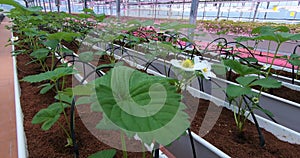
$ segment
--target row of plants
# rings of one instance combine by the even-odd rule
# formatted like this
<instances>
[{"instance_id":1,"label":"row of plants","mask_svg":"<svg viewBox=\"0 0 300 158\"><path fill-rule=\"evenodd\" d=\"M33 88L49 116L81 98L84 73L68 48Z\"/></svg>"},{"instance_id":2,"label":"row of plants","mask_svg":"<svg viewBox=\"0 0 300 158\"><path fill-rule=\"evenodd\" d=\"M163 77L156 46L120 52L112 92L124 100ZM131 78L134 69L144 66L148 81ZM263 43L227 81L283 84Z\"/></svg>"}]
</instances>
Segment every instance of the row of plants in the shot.
<instances>
[{"instance_id":1,"label":"row of plants","mask_svg":"<svg viewBox=\"0 0 300 158\"><path fill-rule=\"evenodd\" d=\"M175 38L178 33L176 29L184 26L177 23L163 23L159 25L155 25L152 21L147 21L144 23L139 23L140 28L126 27L126 24L122 24L121 34L119 29L111 29L108 35L102 32L98 32L104 43L108 41L103 40L108 38L110 36L119 37L109 41L114 41L119 46L115 47L111 46L110 53L115 53L116 48L123 54L128 53L124 47L132 48L138 45L144 48L143 50L146 54L146 58L150 61L158 57L163 59L165 69L163 74L168 74L168 66L166 57L171 54L185 54L176 45L182 41L187 41L193 43L188 38L182 39ZM219 64L212 66L213 67L223 70L223 73L231 70L231 69L240 74L240 77L236 80L241 86L231 85L226 88L226 93L228 96L231 103L238 107L234 114L235 120L240 133L243 131L244 125L247 117L251 115L255 121L256 118L252 111L259 110L265 113L272 118L272 114L267 110L258 105L261 92L266 89L275 88L282 86L277 80L269 78L269 68L266 72L262 72L260 67L256 69L243 64L235 60L223 59L224 66ZM177 67L184 72L188 71L192 72L189 75L181 74L183 76L195 77L193 72L196 71L201 72L201 76L205 78L211 78L211 65L204 61L200 61L197 56L191 59L187 59L183 61L175 60L171 62L174 67ZM264 140L257 123L255 122L260 136L260 143L262 147L264 144ZM191 81L191 78L184 78L181 82L181 87L183 87ZM166 37L162 37L161 32L166 28L170 29L174 32L168 32ZM260 91L257 93L252 92L250 88L258 86ZM106 25L109 28L113 28L114 24L111 22ZM133 23L138 24L137 20L129 23L131 27ZM91 47L98 44L98 42L90 43ZM298 35L286 34L283 35L298 37ZM129 28L134 31L127 31L125 28ZM256 76L248 76L251 75L256 74ZM257 28L262 30L265 28ZM265 34L260 35L265 37ZM127 32L129 34L123 34ZM245 116L248 111L249 113Z\"/></svg>"},{"instance_id":2,"label":"row of plants","mask_svg":"<svg viewBox=\"0 0 300 158\"><path fill-rule=\"evenodd\" d=\"M137 133L138 137L146 144L150 144L154 142L165 145L171 143L174 139L178 137L189 127L188 116L183 112L185 105L179 101L181 97L177 92L184 91L192 79L198 77L208 79L214 76L211 70L221 70L221 75L231 70L233 70L241 75L237 80L241 84L238 86L228 86L225 91L228 96L229 101L236 106L238 110L233 112L238 131L243 132L246 119L246 110L255 120L254 110L257 109L271 116L269 112L259 106L259 96L264 89L273 88L278 88L281 84L276 80L268 78L269 74L242 64L234 60L230 60L226 59L222 60L222 65L218 64L212 65L206 61L201 61L198 56L187 56L191 59L177 60L177 55L171 63L178 76L184 76L180 81L168 78L154 77L138 72L126 67L120 66L113 68L105 75L86 85L79 85L71 89L65 87L65 79L67 75L71 75L77 73L69 64L64 64L56 69L56 57L59 53L61 58L74 52L63 47L63 42L73 42L75 38L82 37L80 33L68 32L62 32L65 26L53 32L47 32L47 30L55 30L49 22L50 26L46 26L40 27L40 24L33 25L32 23L39 12L40 8L30 8L37 9L34 14L26 9L17 9L13 11L11 16L15 25L19 39L13 43L20 48L15 54L24 54L29 56L33 59L32 63L41 63L42 73L30 76L24 78L23 81L34 83L43 82L41 93L46 93L53 90L56 92L56 102L41 110L34 117L32 123L38 124L42 124L42 129L49 130L54 124L59 123L59 118L63 116L68 123L68 117L65 109L74 107L74 103L72 102L73 94L82 96L78 104L91 104L91 111L102 112L105 116L97 125L99 129L107 128L120 131L121 138L125 135L132 138ZM110 65L100 65L94 70L97 71L109 67L114 67L116 61L114 58L115 53L119 51L126 55L125 46L142 44L142 46L148 53L147 58L149 62L158 57L165 58L163 74L167 74L170 64L168 66L166 57L171 54L182 54L181 47L173 46L181 41L195 43L187 37L178 39L181 28L192 28L195 26L176 23L163 23L159 25L155 25L153 21L147 21L143 22L135 21L131 21L127 23L120 23L109 20L105 20L104 28L103 28L89 35L98 35L97 38L85 39L95 45L98 43L106 43L111 46L105 51L88 51L80 52L79 57L80 62L88 63L96 57L101 59L104 54L109 54ZM140 105L147 105L151 99L157 99L157 102L163 102L161 110L153 116L144 118L136 117L144 114L142 109L134 107ZM163 134L173 130L175 126L171 126L166 131L162 131L149 135L142 133L146 131L153 131L163 126L173 118L176 113L176 130L178 133L170 135L168 139L162 138ZM73 115L66 127L61 126L63 131L66 133L68 145L77 146L71 129L74 129L74 123L72 126ZM166 90L166 100L161 100L162 92L152 96L147 93L150 87L157 84L162 85ZM151 28L148 35L142 27L153 26L162 32L173 36L167 36L153 35L153 31ZM20 26L28 28L20 18L23 14L34 17L28 21L28 25L36 28L28 31ZM137 109L133 115L126 115L129 112L119 107L120 104L124 106L129 106L127 110ZM120 48L114 49L113 42L120 40L124 42ZM260 138L260 145L264 147L264 140L256 121L257 128ZM250 90L254 86L260 86L260 93L254 93ZM160 86L152 87L154 93L163 91ZM157 112L158 107L152 105L156 108L150 108L150 113ZM85 19L75 20L73 27L77 26L76 22L82 23ZM122 150L127 148L122 138ZM70 18L64 18L68 27ZM128 87L123 85L124 81L130 82ZM50 66L46 65L48 57L51 61ZM135 94L133 98L124 97L130 94ZM156 121L152 122L150 120L163 120L163 122ZM257 74L257 76L247 76L250 74ZM22 12L18 14L14 14L14 12ZM39 17L41 21L44 17ZM69 62L74 64L74 60ZM126 151L123 155L126 157ZM149 36L152 38L145 38Z\"/></svg>"},{"instance_id":3,"label":"row of plants","mask_svg":"<svg viewBox=\"0 0 300 158\"><path fill-rule=\"evenodd\" d=\"M280 23L262 22L249 22L237 21L227 20L221 19L223 20L205 20L197 21L198 25L203 28L207 31L213 33L224 32L237 35L251 35L251 32L254 28L262 26L271 26L273 27L284 26L288 27L291 31L291 33L298 33L300 32L299 28L299 24L284 24Z\"/></svg>"},{"instance_id":4,"label":"row of plants","mask_svg":"<svg viewBox=\"0 0 300 158\"><path fill-rule=\"evenodd\" d=\"M83 38L92 27L96 27L99 22L103 17L99 20L95 14L90 10L84 10L90 14L84 14L75 16L62 13L42 13L40 7L24 8L18 4L10 1L4 4L10 4L16 7L9 12L9 16L14 24L10 28L15 36L11 41L17 48L12 54L15 56L23 55L28 57L32 60L26 64L39 64L41 69L36 73L25 77L20 81L39 85L40 93L46 97L51 92L55 93L54 102L46 107L39 110L32 119L31 124L40 124L42 130L46 131L50 130L53 126L58 125L65 134L66 138L66 147L70 146L74 147L75 156L79 157L78 146L75 137L75 115L74 106L90 103L92 99L91 108L92 112L100 112L104 115L95 128L105 130L109 127L120 132L123 152L123 157L127 157L126 149L125 134L129 139L137 135L141 139L143 143L151 145L153 143L167 145L182 134L188 127L188 116L183 112L185 106L181 101L181 95L177 93L178 89L176 85L177 81L173 79L151 76L123 66L115 66L112 55L110 59L112 63L104 67L114 67L105 75L85 85L70 87L69 76L81 73L72 66L73 61L68 62L65 57L75 57L72 50L63 46L67 43L76 43L75 39ZM92 155L89 157L113 157L117 151L113 150L105 150ZM77 62L86 63L90 60L91 52L85 52L80 54ZM130 109L136 109L135 114L127 114L129 111L123 111L119 104L126 106ZM125 96L135 94L133 98L120 98L117 96ZM123 86L124 80L132 83L127 86ZM104 65L94 68L98 72L102 69ZM103 52L99 52L91 55L103 56ZM178 131L170 135L170 132L176 127ZM74 96L82 96L76 102ZM153 115L148 116L151 111L158 112ZM160 135L162 133L168 133L168 137ZM146 151L145 147L141 147L141 151ZM88 20L93 16L93 21ZM149 107L145 110L142 106ZM165 98L157 97L164 95ZM148 93L153 93L150 97ZM114 123L109 124L109 120ZM70 115L67 111L71 111Z\"/></svg>"},{"instance_id":5,"label":"row of plants","mask_svg":"<svg viewBox=\"0 0 300 158\"><path fill-rule=\"evenodd\" d=\"M76 43L75 38L84 38L84 37L88 31L97 26L97 24L104 19L104 15L96 15L90 10L85 10L87 14L72 15L61 12L62 13L57 13L51 12L47 13L43 13L41 7L37 7L25 8L16 2L12 1L2 1L2 3L14 6L15 8L8 13L8 17L12 20L13 25L7 28L13 32L15 37L11 39L13 44L17 49L11 53L12 55L17 56L21 55L29 57L31 60L24 66L32 64L39 65L40 69L34 74L29 75L23 78L20 82L38 83L40 90L40 94L44 97L54 92L54 102L50 104L45 108L41 108L34 116L31 121L32 124L37 124L41 125L41 130L46 131L50 130L54 125L58 125L65 134L65 140L62 140L66 147L70 146L76 148L78 142L74 142L74 129L72 123L75 119L74 114L70 114L68 114L74 97L72 93L72 88L68 76L78 73L73 67L65 63L60 64L60 61L63 61L65 56L73 54L73 51L65 47L64 48L64 43ZM117 151L114 150L107 150L93 154L92 152L90 157L113 157ZM73 117L70 120L70 115ZM93 18L92 20L88 18Z\"/></svg>"},{"instance_id":6,"label":"row of plants","mask_svg":"<svg viewBox=\"0 0 300 158\"><path fill-rule=\"evenodd\" d=\"M199 45L196 43L191 41L184 35L172 32L160 32L158 27L156 30L155 27L150 26L145 26L137 30L130 32L126 35L118 36L121 37L116 39L115 44L123 45L128 48L132 48L134 44L142 43L146 42L149 43L149 40L164 41L168 40L181 49L187 53L208 57L220 60L219 58L224 56L242 60L248 64L248 65L263 71L269 71L275 75L279 74L280 75L282 74L293 79L293 80L298 78L299 55L297 53L299 45L295 45L294 51L289 55L279 55L279 49L282 44L288 41L297 41L299 38L299 34L293 34L289 28L285 26L274 27L272 26L261 26L256 28L251 31L251 37L245 36L240 36L234 39L236 41L228 41L224 38L221 37L212 41L212 42L207 45ZM258 54L257 46L264 41L274 42L277 43L276 49L274 53L270 54L270 48L269 46L266 55ZM274 65L275 60L280 60L285 62L285 65L290 64L292 65L293 71L292 73L284 73L285 67L283 65L281 71L269 69L271 65ZM271 58L271 63L263 65L258 64L259 61L255 58L256 56L265 57L268 62ZM250 47L241 43L242 42L248 43L248 41L255 41L255 45ZM131 42L129 43L124 43L127 41L122 41L123 39ZM215 56L211 56L212 53ZM143 29L144 31L140 30Z\"/></svg>"},{"instance_id":7,"label":"row of plants","mask_svg":"<svg viewBox=\"0 0 300 158\"><path fill-rule=\"evenodd\" d=\"M214 43L217 49L212 50L206 49L203 51L198 51L199 55L205 56L206 53L210 53L210 51L216 51L220 61L226 59L235 59L243 64L243 66L237 66L236 64L232 64L242 69L249 69L250 73L245 73L240 70L233 70L226 71L227 76L222 77L227 79L241 84L238 77L242 77L246 75L251 75L250 79L251 78L257 78L264 79L265 82L270 81L269 83L277 83L270 78L273 73L272 68L274 61L280 57L276 57L281 44L287 41L292 40L299 40L299 34L295 34L289 33L289 29L283 26L279 27L262 26L254 29L252 33L257 35L254 37L238 37L236 41L250 40L254 40L258 41L266 40L273 41L278 43L274 58L272 58L272 62L268 66L264 65L258 65L258 60L253 57L251 50L256 48L250 48L238 42L230 42L231 44L235 44L234 47L230 46L227 42L220 44L216 42ZM182 51L193 53L189 51L185 51L187 47L185 47L187 43L191 43L188 45L193 45L194 48L197 48L197 45L186 38L186 36L182 37L178 36L178 33L174 32L165 32L162 37L160 30L148 27L148 30L138 34L128 35L122 36L123 41L127 41L127 42L131 44L141 40L130 41L130 35L138 38L141 33L143 41L148 41L147 43L143 42L138 46L144 46L145 49L139 49L139 51L143 51L151 61L155 56L164 59L162 60L170 60L170 58L168 59L168 55L173 54L182 54L186 55L186 53L182 53ZM283 87L277 90L277 89L269 87L270 88L262 88L256 85L251 85L251 88L248 87L247 89L250 94L252 87L260 91L259 94L265 92L289 99L295 102L298 102L297 97L297 92L298 91ZM283 56L289 63L298 68L299 59L296 54L291 54L289 57ZM276 120L272 118L272 114L261 107L257 107L266 113L269 119ZM248 57L244 57L240 56L241 52L242 51L249 53ZM193 61L190 61L183 65L189 66L193 65ZM154 39L151 36L145 36L150 32L152 33L150 34L158 37ZM145 40L146 37L150 39L156 40L155 42L147 39ZM123 46L127 46L129 45L123 42ZM174 46L174 48L167 48L170 46ZM182 50L176 50L176 48L184 49ZM251 68L242 67L246 65ZM259 95L254 98L260 98L260 95ZM243 105L246 104L242 102L239 104ZM219 69L219 66L213 65L216 67ZM164 41L168 38L168 42ZM168 74L166 70L164 74ZM145 26L143 30L147 29ZM240 91L235 91L239 93L240 95ZM118 41L117 44L121 44ZM231 51L235 49L235 52ZM201 54L200 52L205 52ZM244 99L243 101L248 101ZM295 125L292 126L295 128ZM169 38L173 38L170 40ZM168 44L170 45L163 45ZM132 48L133 46L129 47ZM294 95L287 95L292 94Z\"/></svg>"}]
</instances>

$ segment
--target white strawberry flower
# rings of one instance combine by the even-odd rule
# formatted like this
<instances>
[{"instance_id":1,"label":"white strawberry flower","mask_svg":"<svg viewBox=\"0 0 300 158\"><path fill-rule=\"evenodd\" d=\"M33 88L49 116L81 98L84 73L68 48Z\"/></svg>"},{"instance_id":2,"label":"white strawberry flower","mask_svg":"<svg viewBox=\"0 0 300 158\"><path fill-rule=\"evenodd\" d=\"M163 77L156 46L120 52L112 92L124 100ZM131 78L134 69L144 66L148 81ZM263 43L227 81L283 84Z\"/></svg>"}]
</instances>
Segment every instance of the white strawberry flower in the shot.
<instances>
[{"instance_id":1,"label":"white strawberry flower","mask_svg":"<svg viewBox=\"0 0 300 158\"><path fill-rule=\"evenodd\" d=\"M200 60L200 58L199 56L195 56L193 61L189 59L183 60L177 60L173 59L170 61L173 66L177 68L179 68L185 71L201 71L201 72L206 79L209 79L211 77L216 77L216 75L212 72L211 71L211 63L205 60Z\"/></svg>"},{"instance_id":2,"label":"white strawberry flower","mask_svg":"<svg viewBox=\"0 0 300 158\"><path fill-rule=\"evenodd\" d=\"M20 39L16 36L15 36L11 38L11 41L14 42Z\"/></svg>"}]
</instances>

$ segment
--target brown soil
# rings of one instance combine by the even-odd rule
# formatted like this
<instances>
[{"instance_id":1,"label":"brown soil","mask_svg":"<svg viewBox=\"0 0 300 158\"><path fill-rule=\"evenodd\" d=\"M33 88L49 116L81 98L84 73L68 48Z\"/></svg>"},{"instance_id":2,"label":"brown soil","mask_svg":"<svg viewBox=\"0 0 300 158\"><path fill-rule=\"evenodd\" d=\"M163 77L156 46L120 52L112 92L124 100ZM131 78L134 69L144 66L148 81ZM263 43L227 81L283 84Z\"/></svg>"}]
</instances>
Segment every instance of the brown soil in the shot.
<instances>
[{"instance_id":1,"label":"brown soil","mask_svg":"<svg viewBox=\"0 0 300 158\"><path fill-rule=\"evenodd\" d=\"M299 157L300 153L300 145L291 144L278 140L275 136L268 132L262 129L263 134L265 138L266 144L263 148L259 146L259 140L256 128L254 124L249 121L247 121L245 125L245 129L242 138L241 135L237 133L237 130L232 112L225 108L223 108L220 117L217 112L212 112L209 116L209 121L218 115L219 117L213 128L205 133L206 134L203 138L212 144L232 157L248 158L259 157L263 158L268 157L291 158L295 158ZM198 104L198 109L194 119L193 120L191 126L192 131L199 134L199 130L201 126L206 126L202 124L208 109L208 106L212 106L209 108L219 109L220 111L220 107L218 107L213 103L206 100L194 98L191 95L185 94L186 105L192 105L194 106ZM188 110L188 114L193 112ZM200 133L203 134L203 132Z\"/></svg>"},{"instance_id":2,"label":"brown soil","mask_svg":"<svg viewBox=\"0 0 300 158\"><path fill-rule=\"evenodd\" d=\"M45 108L54 102L55 93L51 91L46 94L42 95L39 94L40 88L37 87L42 84L38 83L31 84L27 82L20 82L21 90L21 100L22 110L24 114L24 128L26 135L27 142L29 154L29 157L34 158L49 157L54 158L70 158L74 157L73 152L73 148L69 147L65 147L66 141L66 137L64 133L60 127L56 123L49 131L42 131L39 125L33 125L31 121L33 117L40 109ZM80 157L84 158L98 151L105 149L111 149L111 147L101 142L90 133L82 122L77 113L76 114L76 134ZM20 55L17 57L18 69L18 78L21 79L25 76L34 74L38 71L40 71L40 66L36 64L31 64L23 66L29 62L28 56L24 55ZM143 153L136 153L128 152L128 157L135 157L137 158L142 157ZM122 151L118 150L116 157L122 157ZM65 122L62 116L59 121L62 123ZM146 157L150 157L149 152ZM70 79L68 85L71 85ZM115 139L121 140L118 138L110 138Z\"/></svg>"},{"instance_id":3,"label":"brown soil","mask_svg":"<svg viewBox=\"0 0 300 158\"><path fill-rule=\"evenodd\" d=\"M279 87L281 88L278 88L268 89L264 91L266 92L273 95L283 98L293 101L297 103L300 103L300 92L289 88L284 86ZM227 80L234 82L236 82L236 77L237 79L238 77L240 76L232 72L231 73L230 77L229 75L229 71L227 74ZM255 89L260 90L260 87L252 87Z\"/></svg>"},{"instance_id":4,"label":"brown soil","mask_svg":"<svg viewBox=\"0 0 300 158\"><path fill-rule=\"evenodd\" d=\"M237 137L235 125L232 112L224 108L213 129L208 132L204 138L223 151L233 157L298 157L300 153L300 146L282 142L266 131L263 131L266 141L266 146L260 148L256 128L252 123L248 122L246 124L246 129L244 132L244 140ZM28 143L29 157L73 157L72 148L68 148L64 147L65 143L65 136L61 129L56 124L48 131L43 131L40 129L40 125L32 125L31 120L38 110L46 107L54 101L53 96L56 95L52 92L48 92L47 97L42 97L39 94L38 84L30 84L25 82L21 82L21 87L22 91L21 102L24 115L24 126ZM99 141L88 131L77 114L76 117L76 134L80 151L80 157L86 157L91 154L100 150L111 148ZM193 120L191 127L194 132L198 133L200 127L209 105L214 106L214 108L219 108L208 101L200 99L199 100L189 95L185 95L185 99L186 105L199 105L196 116ZM28 58L25 54L18 57L19 80L26 75L34 74L34 73L41 68L37 65L31 64L26 67L22 66L28 62ZM142 153L129 153L129 157L142 157ZM193 107L189 106L187 112L192 113L195 111L192 111ZM118 151L118 155L115 157L122 157L122 151Z\"/></svg>"}]
</instances>

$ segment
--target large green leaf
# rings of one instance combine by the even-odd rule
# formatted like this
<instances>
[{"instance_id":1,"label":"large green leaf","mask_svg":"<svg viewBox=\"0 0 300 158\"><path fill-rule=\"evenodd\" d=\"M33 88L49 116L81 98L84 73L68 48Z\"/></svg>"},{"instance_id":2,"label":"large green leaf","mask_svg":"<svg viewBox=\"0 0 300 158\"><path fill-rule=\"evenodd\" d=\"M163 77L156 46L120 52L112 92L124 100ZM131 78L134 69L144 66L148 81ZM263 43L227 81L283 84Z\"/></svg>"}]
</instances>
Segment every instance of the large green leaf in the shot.
<instances>
[{"instance_id":1,"label":"large green leaf","mask_svg":"<svg viewBox=\"0 0 300 158\"><path fill-rule=\"evenodd\" d=\"M189 125L188 116L183 111L185 106L180 102L181 98L180 94L176 93L176 87L170 84L172 80L160 77L148 75L127 67L121 66L112 69L109 73L95 81L97 98L107 118L117 126L120 130L134 132L141 136L141 139L150 140L155 140L160 143L164 144L168 144L181 135ZM167 135L161 136L162 133L168 133Z\"/></svg>"},{"instance_id":2,"label":"large green leaf","mask_svg":"<svg viewBox=\"0 0 300 158\"><path fill-rule=\"evenodd\" d=\"M300 56L297 54L291 54L288 60L289 63L295 66L300 66Z\"/></svg>"},{"instance_id":3,"label":"large green leaf","mask_svg":"<svg viewBox=\"0 0 300 158\"><path fill-rule=\"evenodd\" d=\"M50 90L56 85L53 84L47 83L42 85L39 87L44 87L40 90L40 94L44 94L48 92Z\"/></svg>"},{"instance_id":4,"label":"large green leaf","mask_svg":"<svg viewBox=\"0 0 300 158\"><path fill-rule=\"evenodd\" d=\"M250 67L246 65L244 65L237 61L233 60L223 60L224 65L234 70L234 71L242 76L249 74L260 74L260 71L254 68Z\"/></svg>"},{"instance_id":5,"label":"large green leaf","mask_svg":"<svg viewBox=\"0 0 300 158\"><path fill-rule=\"evenodd\" d=\"M65 32L59 32L52 34L48 35L48 39L51 40L60 40L58 41L64 40L68 42L69 42L73 41L76 37L80 37L80 34L79 33Z\"/></svg>"},{"instance_id":6,"label":"large green leaf","mask_svg":"<svg viewBox=\"0 0 300 158\"><path fill-rule=\"evenodd\" d=\"M30 54L30 56L35 58L39 60L43 60L43 59L47 58L48 54L50 51L49 49L45 48L42 48L38 49L34 51Z\"/></svg>"},{"instance_id":7,"label":"large green leaf","mask_svg":"<svg viewBox=\"0 0 300 158\"><path fill-rule=\"evenodd\" d=\"M92 103L92 102L89 96L84 96L80 97L76 100L75 105L89 104Z\"/></svg>"},{"instance_id":8,"label":"large green leaf","mask_svg":"<svg viewBox=\"0 0 300 158\"><path fill-rule=\"evenodd\" d=\"M53 104L49 105L47 109L51 110L57 113L58 114L59 114L66 108L71 106L69 105L64 103L58 102L54 102L56 103L51 103Z\"/></svg>"},{"instance_id":9,"label":"large green leaf","mask_svg":"<svg viewBox=\"0 0 300 158\"><path fill-rule=\"evenodd\" d=\"M92 83L89 83L85 85L79 85L73 88L72 89L72 93L75 95L84 95L84 96L93 94L94 92L93 88L96 86Z\"/></svg>"},{"instance_id":10,"label":"large green leaf","mask_svg":"<svg viewBox=\"0 0 300 158\"><path fill-rule=\"evenodd\" d=\"M92 52L83 52L79 54L79 60L85 62L89 62L93 60L94 58L94 53Z\"/></svg>"},{"instance_id":11,"label":"large green leaf","mask_svg":"<svg viewBox=\"0 0 300 158\"><path fill-rule=\"evenodd\" d=\"M33 117L32 124L38 124L43 123L41 128L44 130L49 130L56 122L59 118L60 117L60 113L58 109L43 109L41 110Z\"/></svg>"},{"instance_id":12,"label":"large green leaf","mask_svg":"<svg viewBox=\"0 0 300 158\"><path fill-rule=\"evenodd\" d=\"M226 94L230 97L235 97L233 98L240 96L254 93L252 92L250 87L243 87L235 85L229 85L226 89Z\"/></svg>"},{"instance_id":13,"label":"large green leaf","mask_svg":"<svg viewBox=\"0 0 300 158\"><path fill-rule=\"evenodd\" d=\"M77 72L71 67L62 67L60 68L56 68L55 70L51 71L47 71L47 72L34 75L27 76L22 79L22 81L31 82L29 83L34 83L43 81L48 80L55 81L64 76L74 74Z\"/></svg>"},{"instance_id":14,"label":"large green leaf","mask_svg":"<svg viewBox=\"0 0 300 158\"><path fill-rule=\"evenodd\" d=\"M33 12L39 12L43 10L43 7L39 6L34 6L29 8L26 10Z\"/></svg>"},{"instance_id":15,"label":"large green leaf","mask_svg":"<svg viewBox=\"0 0 300 158\"><path fill-rule=\"evenodd\" d=\"M300 38L300 34L293 34L289 33L289 28L285 26L272 27L270 26L260 26L262 27L258 27L254 29L253 29L252 33L254 34L258 34L252 39L259 40L268 40L273 41L278 43L282 43L291 40L299 40Z\"/></svg>"},{"instance_id":16,"label":"large green leaf","mask_svg":"<svg viewBox=\"0 0 300 158\"><path fill-rule=\"evenodd\" d=\"M265 79L260 79L253 82L252 85L257 85L261 86L265 88L279 88L281 86L281 82L278 81L274 79L270 78L263 78Z\"/></svg>"},{"instance_id":17,"label":"large green leaf","mask_svg":"<svg viewBox=\"0 0 300 158\"><path fill-rule=\"evenodd\" d=\"M47 47L51 47L49 48L54 49L58 47L59 41L57 40L48 40L42 43Z\"/></svg>"},{"instance_id":18,"label":"large green leaf","mask_svg":"<svg viewBox=\"0 0 300 158\"><path fill-rule=\"evenodd\" d=\"M259 77L255 76L252 76L242 77L243 76L239 77L236 79L237 82L243 86L247 86L248 85L256 79Z\"/></svg>"},{"instance_id":19,"label":"large green leaf","mask_svg":"<svg viewBox=\"0 0 300 158\"><path fill-rule=\"evenodd\" d=\"M211 65L212 69L216 74L221 75L225 75L226 73L226 68L223 64L219 64L218 63Z\"/></svg>"},{"instance_id":20,"label":"large green leaf","mask_svg":"<svg viewBox=\"0 0 300 158\"><path fill-rule=\"evenodd\" d=\"M244 36L240 36L240 37L233 38L238 42L242 42L252 40L254 39L251 37Z\"/></svg>"},{"instance_id":21,"label":"large green leaf","mask_svg":"<svg viewBox=\"0 0 300 158\"><path fill-rule=\"evenodd\" d=\"M114 149L110 149L106 150L103 150L95 153L87 157L90 158L113 158L115 156L116 152L116 150Z\"/></svg>"},{"instance_id":22,"label":"large green leaf","mask_svg":"<svg viewBox=\"0 0 300 158\"><path fill-rule=\"evenodd\" d=\"M13 6L18 9L21 10L25 11L27 9L19 3L13 0L1 0L0 3L0 4L4 4Z\"/></svg>"},{"instance_id":23,"label":"large green leaf","mask_svg":"<svg viewBox=\"0 0 300 158\"><path fill-rule=\"evenodd\" d=\"M71 104L73 98L69 95L65 94L67 93L62 92L58 92L58 93L55 97L55 99L59 100L66 103Z\"/></svg>"}]
</instances>

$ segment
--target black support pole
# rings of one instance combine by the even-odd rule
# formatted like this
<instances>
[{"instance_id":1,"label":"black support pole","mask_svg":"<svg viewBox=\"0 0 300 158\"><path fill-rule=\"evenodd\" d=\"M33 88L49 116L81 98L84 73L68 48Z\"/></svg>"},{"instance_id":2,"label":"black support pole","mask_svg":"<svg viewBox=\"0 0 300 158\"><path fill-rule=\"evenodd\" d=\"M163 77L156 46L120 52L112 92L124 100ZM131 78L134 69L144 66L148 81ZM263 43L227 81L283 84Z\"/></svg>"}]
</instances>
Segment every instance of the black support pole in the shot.
<instances>
[{"instance_id":1,"label":"black support pole","mask_svg":"<svg viewBox=\"0 0 300 158\"><path fill-rule=\"evenodd\" d=\"M68 6L68 11L70 15L71 13L71 5L70 0L67 0Z\"/></svg>"}]
</instances>

